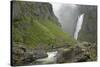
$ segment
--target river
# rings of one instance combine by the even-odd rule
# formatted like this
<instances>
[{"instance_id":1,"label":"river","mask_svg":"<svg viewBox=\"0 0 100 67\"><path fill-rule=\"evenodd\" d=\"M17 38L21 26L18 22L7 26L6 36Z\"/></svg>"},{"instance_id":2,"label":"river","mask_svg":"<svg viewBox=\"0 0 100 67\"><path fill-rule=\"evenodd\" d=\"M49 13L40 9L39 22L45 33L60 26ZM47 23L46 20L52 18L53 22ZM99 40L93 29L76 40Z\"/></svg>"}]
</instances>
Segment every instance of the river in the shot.
<instances>
[{"instance_id":1,"label":"river","mask_svg":"<svg viewBox=\"0 0 100 67\"><path fill-rule=\"evenodd\" d=\"M42 64L51 63L56 63L56 56L58 52L56 51L52 51L54 52L47 52L48 57L35 60L38 62L41 62Z\"/></svg>"}]
</instances>

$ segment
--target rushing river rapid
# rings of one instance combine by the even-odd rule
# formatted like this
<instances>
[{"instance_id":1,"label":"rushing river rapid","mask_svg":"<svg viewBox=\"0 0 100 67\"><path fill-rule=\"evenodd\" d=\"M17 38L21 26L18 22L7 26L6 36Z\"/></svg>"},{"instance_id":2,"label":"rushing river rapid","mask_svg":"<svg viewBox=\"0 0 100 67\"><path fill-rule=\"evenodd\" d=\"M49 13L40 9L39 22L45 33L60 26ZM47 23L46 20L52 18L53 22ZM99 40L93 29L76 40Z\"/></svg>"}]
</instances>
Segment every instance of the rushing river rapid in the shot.
<instances>
[{"instance_id":1,"label":"rushing river rapid","mask_svg":"<svg viewBox=\"0 0 100 67\"><path fill-rule=\"evenodd\" d=\"M35 61L40 62L44 64L47 63L55 63L56 61L56 56L58 52L56 51L52 52L47 52L48 56L49 57L38 59Z\"/></svg>"}]
</instances>

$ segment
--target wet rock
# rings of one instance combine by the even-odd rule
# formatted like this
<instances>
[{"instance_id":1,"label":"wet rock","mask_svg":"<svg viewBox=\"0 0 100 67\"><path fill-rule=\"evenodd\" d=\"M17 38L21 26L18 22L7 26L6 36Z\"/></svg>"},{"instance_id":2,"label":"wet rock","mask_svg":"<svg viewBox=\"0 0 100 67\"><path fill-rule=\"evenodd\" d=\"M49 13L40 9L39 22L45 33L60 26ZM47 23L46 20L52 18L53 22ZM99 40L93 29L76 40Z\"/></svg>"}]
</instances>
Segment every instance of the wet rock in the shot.
<instances>
[{"instance_id":1,"label":"wet rock","mask_svg":"<svg viewBox=\"0 0 100 67\"><path fill-rule=\"evenodd\" d=\"M72 59L74 55L73 54L73 49L60 49L58 50L57 59L57 63L59 63L70 62Z\"/></svg>"},{"instance_id":2,"label":"wet rock","mask_svg":"<svg viewBox=\"0 0 100 67\"><path fill-rule=\"evenodd\" d=\"M77 57L77 58L75 62L86 62L89 58L90 60L90 56L87 54L88 55L84 55Z\"/></svg>"},{"instance_id":3,"label":"wet rock","mask_svg":"<svg viewBox=\"0 0 100 67\"><path fill-rule=\"evenodd\" d=\"M57 57L57 63L61 63L72 62L82 62L91 61L95 61L96 59L97 54L96 51L96 46L94 44L86 42L82 42L84 43L79 43L78 45L72 48L61 48L58 50L58 54L56 55ZM79 45L80 44L80 47Z\"/></svg>"},{"instance_id":4,"label":"wet rock","mask_svg":"<svg viewBox=\"0 0 100 67\"><path fill-rule=\"evenodd\" d=\"M48 56L44 50L33 50L33 58L37 59L44 58Z\"/></svg>"},{"instance_id":5,"label":"wet rock","mask_svg":"<svg viewBox=\"0 0 100 67\"><path fill-rule=\"evenodd\" d=\"M12 62L13 66L26 65L32 64L35 60L40 58L44 58L48 56L44 50L36 50L27 48L24 46L19 45L21 46L16 45L18 46L13 46L12 55Z\"/></svg>"}]
</instances>

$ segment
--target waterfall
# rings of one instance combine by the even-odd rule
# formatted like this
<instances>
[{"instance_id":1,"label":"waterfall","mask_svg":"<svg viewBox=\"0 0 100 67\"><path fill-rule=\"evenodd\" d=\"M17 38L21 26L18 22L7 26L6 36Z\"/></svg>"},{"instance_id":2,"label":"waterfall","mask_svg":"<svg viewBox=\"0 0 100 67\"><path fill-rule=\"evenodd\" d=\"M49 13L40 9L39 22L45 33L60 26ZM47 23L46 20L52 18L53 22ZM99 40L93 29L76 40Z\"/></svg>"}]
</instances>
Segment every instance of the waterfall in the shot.
<instances>
[{"instance_id":1,"label":"waterfall","mask_svg":"<svg viewBox=\"0 0 100 67\"><path fill-rule=\"evenodd\" d=\"M78 16L78 19L75 31L74 36L75 39L77 40L79 32L81 29L83 21L84 15L85 14L80 14L82 15Z\"/></svg>"}]
</instances>

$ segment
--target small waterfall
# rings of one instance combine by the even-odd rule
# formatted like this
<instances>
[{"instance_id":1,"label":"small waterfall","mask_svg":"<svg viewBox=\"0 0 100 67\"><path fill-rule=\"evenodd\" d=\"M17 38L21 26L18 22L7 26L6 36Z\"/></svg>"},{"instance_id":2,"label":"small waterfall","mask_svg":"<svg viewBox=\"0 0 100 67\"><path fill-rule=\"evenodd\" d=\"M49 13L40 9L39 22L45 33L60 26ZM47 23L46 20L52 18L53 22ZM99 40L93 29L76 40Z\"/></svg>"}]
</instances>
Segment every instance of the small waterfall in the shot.
<instances>
[{"instance_id":1,"label":"small waterfall","mask_svg":"<svg viewBox=\"0 0 100 67\"><path fill-rule=\"evenodd\" d=\"M77 40L79 32L81 29L83 21L84 15L85 14L80 14L82 15L78 16L78 19L75 31L74 36L75 39Z\"/></svg>"}]
</instances>

